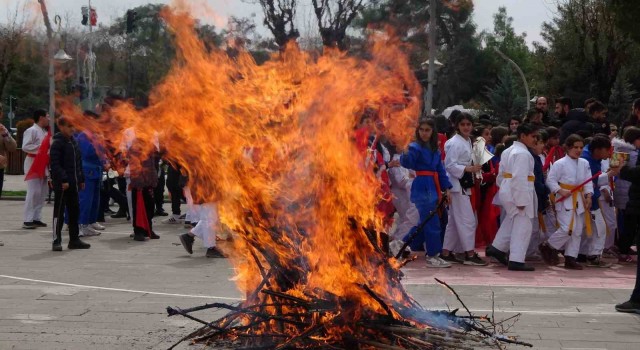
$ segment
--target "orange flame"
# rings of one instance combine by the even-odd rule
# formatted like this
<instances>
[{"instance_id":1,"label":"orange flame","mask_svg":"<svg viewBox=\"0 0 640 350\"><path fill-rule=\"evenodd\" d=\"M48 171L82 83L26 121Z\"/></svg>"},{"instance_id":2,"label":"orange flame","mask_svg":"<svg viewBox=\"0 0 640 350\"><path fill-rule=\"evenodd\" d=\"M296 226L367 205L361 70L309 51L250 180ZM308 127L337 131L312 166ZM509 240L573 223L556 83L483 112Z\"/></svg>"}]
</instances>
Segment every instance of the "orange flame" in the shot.
<instances>
[{"instance_id":1,"label":"orange flame","mask_svg":"<svg viewBox=\"0 0 640 350\"><path fill-rule=\"evenodd\" d=\"M79 120L80 127L103 134L105 139L117 146L123 139L123 131L131 127L147 152L152 152L157 138L169 161L181 164L190 176L189 189L205 202L217 202L221 221L238 235L230 254L238 272L235 279L242 292L251 293L263 279L252 252L266 269L279 267L270 280L290 295L306 298L320 290L361 303L371 310L381 312L381 306L360 286L366 284L378 295L386 300L402 302L402 292L393 288L383 264L387 258L370 244L361 226L382 230L382 221L373 208L378 200L377 181L372 171L363 166L363 156L354 145L354 130L365 107L374 107L387 137L403 148L410 140L420 108L420 86L409 67L408 60L397 40L391 35L375 35L370 42L370 56L366 59L359 59L340 52L328 50L322 57L315 58L292 45L263 65L257 65L246 51L233 58L221 51L207 52L195 33L188 6L180 3L162 12L176 36L177 58L169 74L152 92L148 109L138 110L128 104L121 104L110 110L101 122L86 120L69 104L62 106L63 113Z\"/></svg>"}]
</instances>

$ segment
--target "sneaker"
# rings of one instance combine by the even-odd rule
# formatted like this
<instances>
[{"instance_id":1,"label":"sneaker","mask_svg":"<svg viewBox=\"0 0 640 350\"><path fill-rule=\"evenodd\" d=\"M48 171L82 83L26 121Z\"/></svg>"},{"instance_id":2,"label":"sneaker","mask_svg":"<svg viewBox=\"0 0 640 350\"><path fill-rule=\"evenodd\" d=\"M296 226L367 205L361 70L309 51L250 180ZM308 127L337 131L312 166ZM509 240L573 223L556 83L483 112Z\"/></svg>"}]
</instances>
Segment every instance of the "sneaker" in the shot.
<instances>
[{"instance_id":1,"label":"sneaker","mask_svg":"<svg viewBox=\"0 0 640 350\"><path fill-rule=\"evenodd\" d=\"M535 271L535 269L533 266L527 265L524 263L509 261L508 264L508 270L513 271Z\"/></svg>"},{"instance_id":2,"label":"sneaker","mask_svg":"<svg viewBox=\"0 0 640 350\"><path fill-rule=\"evenodd\" d=\"M152 231L150 237L150 239L160 239L160 236L156 234L156 233Z\"/></svg>"},{"instance_id":3,"label":"sneaker","mask_svg":"<svg viewBox=\"0 0 640 350\"><path fill-rule=\"evenodd\" d=\"M427 267L438 268L447 268L451 267L451 263L448 262L444 260L437 255L432 257L426 256L426 261Z\"/></svg>"},{"instance_id":4,"label":"sneaker","mask_svg":"<svg viewBox=\"0 0 640 350\"><path fill-rule=\"evenodd\" d=\"M57 242L53 242L52 245L52 251L61 251L63 250L62 247L61 243Z\"/></svg>"},{"instance_id":5,"label":"sneaker","mask_svg":"<svg viewBox=\"0 0 640 350\"><path fill-rule=\"evenodd\" d=\"M613 246L612 248L604 249L602 255L603 258L618 258L618 254L613 250Z\"/></svg>"},{"instance_id":6,"label":"sneaker","mask_svg":"<svg viewBox=\"0 0 640 350\"><path fill-rule=\"evenodd\" d=\"M112 218L124 218L128 217L127 213L125 212L118 212L112 215L109 216Z\"/></svg>"},{"instance_id":7,"label":"sneaker","mask_svg":"<svg viewBox=\"0 0 640 350\"><path fill-rule=\"evenodd\" d=\"M215 247L211 247L213 248L208 248L206 252L206 257L209 258L226 258L227 256L218 249Z\"/></svg>"},{"instance_id":8,"label":"sneaker","mask_svg":"<svg viewBox=\"0 0 640 350\"><path fill-rule=\"evenodd\" d=\"M22 228L25 229L35 229L38 227L32 222L23 222Z\"/></svg>"},{"instance_id":9,"label":"sneaker","mask_svg":"<svg viewBox=\"0 0 640 350\"><path fill-rule=\"evenodd\" d=\"M465 255L464 265L479 266L484 266L488 265L488 262L479 257L478 253L474 253L471 257Z\"/></svg>"},{"instance_id":10,"label":"sneaker","mask_svg":"<svg viewBox=\"0 0 640 350\"><path fill-rule=\"evenodd\" d=\"M91 224L89 225L92 229L100 231L106 229L106 227L96 222L96 223Z\"/></svg>"},{"instance_id":11,"label":"sneaker","mask_svg":"<svg viewBox=\"0 0 640 350\"><path fill-rule=\"evenodd\" d=\"M440 255L439 257L443 260L452 264L462 264L465 262L462 260L458 259L454 253L450 253L449 255Z\"/></svg>"},{"instance_id":12,"label":"sneaker","mask_svg":"<svg viewBox=\"0 0 640 350\"><path fill-rule=\"evenodd\" d=\"M640 302L635 302L630 300L623 303L615 305L615 307L616 311L620 312L631 313L636 313L640 314Z\"/></svg>"},{"instance_id":13,"label":"sneaker","mask_svg":"<svg viewBox=\"0 0 640 350\"><path fill-rule=\"evenodd\" d=\"M80 225L80 236L83 237L97 236L101 234L101 232L94 230L91 226L87 225Z\"/></svg>"},{"instance_id":14,"label":"sneaker","mask_svg":"<svg viewBox=\"0 0 640 350\"><path fill-rule=\"evenodd\" d=\"M507 266L509 263L506 253L499 250L491 245L488 245L485 252L486 257L490 257L493 258L503 265Z\"/></svg>"},{"instance_id":15,"label":"sneaker","mask_svg":"<svg viewBox=\"0 0 640 350\"><path fill-rule=\"evenodd\" d=\"M173 215L168 218L161 221L162 224L180 224L181 222L181 220L179 218L179 216Z\"/></svg>"},{"instance_id":16,"label":"sneaker","mask_svg":"<svg viewBox=\"0 0 640 350\"><path fill-rule=\"evenodd\" d=\"M38 220L35 220L31 223L37 227L47 227L47 224L44 223Z\"/></svg>"},{"instance_id":17,"label":"sneaker","mask_svg":"<svg viewBox=\"0 0 640 350\"><path fill-rule=\"evenodd\" d=\"M109 208L108 208L104 210L104 214L111 215L112 215L117 213Z\"/></svg>"},{"instance_id":18,"label":"sneaker","mask_svg":"<svg viewBox=\"0 0 640 350\"><path fill-rule=\"evenodd\" d=\"M163 210L159 210L154 213L154 216L168 216L169 214Z\"/></svg>"},{"instance_id":19,"label":"sneaker","mask_svg":"<svg viewBox=\"0 0 640 350\"><path fill-rule=\"evenodd\" d=\"M568 256L565 256L565 260L564 267L565 269L576 270L583 270L584 268L581 264L577 262L576 258Z\"/></svg>"},{"instance_id":20,"label":"sneaker","mask_svg":"<svg viewBox=\"0 0 640 350\"><path fill-rule=\"evenodd\" d=\"M612 264L601 260L602 259L598 256L594 256L596 257L590 257L587 259L586 266L589 267L607 268L611 268Z\"/></svg>"},{"instance_id":21,"label":"sneaker","mask_svg":"<svg viewBox=\"0 0 640 350\"><path fill-rule=\"evenodd\" d=\"M84 242L79 239L75 240L68 243L68 249L88 249L90 248L90 244Z\"/></svg>"},{"instance_id":22,"label":"sneaker","mask_svg":"<svg viewBox=\"0 0 640 350\"><path fill-rule=\"evenodd\" d=\"M187 233L186 233L179 236L180 241L182 244L184 248L189 254L193 254L193 250L192 249L195 238L191 236Z\"/></svg>"},{"instance_id":23,"label":"sneaker","mask_svg":"<svg viewBox=\"0 0 640 350\"><path fill-rule=\"evenodd\" d=\"M549 265L555 266L555 265L559 264L558 251L553 248L548 244L546 242L540 244L539 247L540 252L544 261Z\"/></svg>"},{"instance_id":24,"label":"sneaker","mask_svg":"<svg viewBox=\"0 0 640 350\"><path fill-rule=\"evenodd\" d=\"M182 214L181 216L180 214L178 219L181 220L185 220L186 218L186 214Z\"/></svg>"},{"instance_id":25,"label":"sneaker","mask_svg":"<svg viewBox=\"0 0 640 350\"><path fill-rule=\"evenodd\" d=\"M576 262L583 264L587 263L588 259L587 260L587 255L583 254L578 254L577 259L576 257Z\"/></svg>"},{"instance_id":26,"label":"sneaker","mask_svg":"<svg viewBox=\"0 0 640 350\"><path fill-rule=\"evenodd\" d=\"M183 227L186 228L191 229L192 227L191 222L189 221L184 221L184 223Z\"/></svg>"}]
</instances>

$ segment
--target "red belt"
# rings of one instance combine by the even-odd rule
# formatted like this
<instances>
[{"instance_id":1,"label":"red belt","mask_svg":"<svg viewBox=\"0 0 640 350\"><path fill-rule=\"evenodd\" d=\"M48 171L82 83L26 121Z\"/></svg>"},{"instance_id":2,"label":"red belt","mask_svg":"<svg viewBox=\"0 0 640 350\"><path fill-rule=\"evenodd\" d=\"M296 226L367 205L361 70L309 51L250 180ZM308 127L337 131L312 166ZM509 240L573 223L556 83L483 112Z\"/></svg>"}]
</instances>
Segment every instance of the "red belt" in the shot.
<instances>
[{"instance_id":1,"label":"red belt","mask_svg":"<svg viewBox=\"0 0 640 350\"><path fill-rule=\"evenodd\" d=\"M27 153L27 157L35 158L36 156L36 154L31 154Z\"/></svg>"},{"instance_id":2,"label":"red belt","mask_svg":"<svg viewBox=\"0 0 640 350\"><path fill-rule=\"evenodd\" d=\"M440 202L442 195L441 188L439 180L439 175L437 172L433 171L416 171L416 175L419 176L430 176L434 178L434 180L437 192L438 198L438 203Z\"/></svg>"}]
</instances>

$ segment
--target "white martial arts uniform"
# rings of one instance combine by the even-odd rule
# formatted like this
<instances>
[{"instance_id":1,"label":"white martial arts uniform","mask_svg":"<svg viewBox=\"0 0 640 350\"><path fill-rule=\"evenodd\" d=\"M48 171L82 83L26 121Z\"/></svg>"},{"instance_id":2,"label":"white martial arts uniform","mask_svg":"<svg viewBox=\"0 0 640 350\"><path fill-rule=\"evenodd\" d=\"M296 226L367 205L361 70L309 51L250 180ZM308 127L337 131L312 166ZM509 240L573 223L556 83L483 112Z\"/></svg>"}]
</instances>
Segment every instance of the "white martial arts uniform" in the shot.
<instances>
[{"instance_id":1,"label":"white martial arts uniform","mask_svg":"<svg viewBox=\"0 0 640 350\"><path fill-rule=\"evenodd\" d=\"M585 210L583 199L585 194L593 194L593 182L589 181L581 190L576 192L575 199L571 196L562 202L555 202L557 220L559 226L553 234L548 238L548 244L552 247L557 250L565 249L565 256L576 258L579 252L581 242L581 238L585 220L584 218ZM567 155L553 164L549 172L546 183L551 192L556 194L556 201L562 197L557 193L561 188L561 184L575 186L580 184L592 177L588 161L582 158L572 159Z\"/></svg>"},{"instance_id":2,"label":"white martial arts uniform","mask_svg":"<svg viewBox=\"0 0 640 350\"><path fill-rule=\"evenodd\" d=\"M25 200L23 222L43 221L41 214L48 191L47 177L26 180L27 186L27 192ZM49 132L36 124L24 131L22 149L27 155L23 168L25 175L27 175L33 163L42 143Z\"/></svg>"},{"instance_id":3,"label":"white martial arts uniform","mask_svg":"<svg viewBox=\"0 0 640 350\"><path fill-rule=\"evenodd\" d=\"M532 231L532 221L537 215L537 198L534 186L535 177L534 172L534 161L533 157L525 145L517 141L502 153L497 183L500 183L500 200L505 212L505 217L501 224L494 240L492 246L503 252L509 251L509 261L524 263ZM517 207L525 207L520 209Z\"/></svg>"},{"instance_id":4,"label":"white martial arts uniform","mask_svg":"<svg viewBox=\"0 0 640 350\"><path fill-rule=\"evenodd\" d=\"M203 245L208 249L216 246L216 232L219 226L219 218L216 203L206 203L199 206L198 223L190 232L203 241Z\"/></svg>"},{"instance_id":5,"label":"white martial arts uniform","mask_svg":"<svg viewBox=\"0 0 640 350\"><path fill-rule=\"evenodd\" d=\"M611 188L611 182L606 186L601 187L601 193L608 191L611 195L612 201L608 203L604 195L601 195L599 199L599 206L605 221L607 234L604 247L607 249L612 247L615 243L615 238L617 230L616 210L615 203L613 200L614 195ZM602 171L605 172L609 169L609 159L602 160Z\"/></svg>"},{"instance_id":6,"label":"white martial arts uniform","mask_svg":"<svg viewBox=\"0 0 640 350\"><path fill-rule=\"evenodd\" d=\"M450 251L456 251L459 246L464 251L473 251L475 248L475 234L477 223L475 215L473 211L470 199L471 189L462 189L459 181L464 175L464 168L472 164L472 145L470 140L466 140L457 133L445 143L445 168L449 179L452 185L449 211L448 212L448 224L445 231L443 249Z\"/></svg>"},{"instance_id":7,"label":"white martial arts uniform","mask_svg":"<svg viewBox=\"0 0 640 350\"><path fill-rule=\"evenodd\" d=\"M393 204L398 214L398 218L396 221L396 228L392 235L393 240L400 240L415 226L419 224L419 213L415 205L410 199L411 187L414 179L410 177L411 170L400 166L393 167L388 170L393 198ZM399 160L400 154L393 155L393 160Z\"/></svg>"},{"instance_id":8,"label":"white martial arts uniform","mask_svg":"<svg viewBox=\"0 0 640 350\"><path fill-rule=\"evenodd\" d=\"M590 211L591 226L592 230L591 235L587 235L583 232L580 249L579 253L589 256L601 256L604 249L605 243L607 236L607 226L603 211L600 206L600 200L603 200L603 195L601 194L598 199L598 208ZM598 178L597 185L601 191L609 188L609 177L604 167L602 173Z\"/></svg>"}]
</instances>

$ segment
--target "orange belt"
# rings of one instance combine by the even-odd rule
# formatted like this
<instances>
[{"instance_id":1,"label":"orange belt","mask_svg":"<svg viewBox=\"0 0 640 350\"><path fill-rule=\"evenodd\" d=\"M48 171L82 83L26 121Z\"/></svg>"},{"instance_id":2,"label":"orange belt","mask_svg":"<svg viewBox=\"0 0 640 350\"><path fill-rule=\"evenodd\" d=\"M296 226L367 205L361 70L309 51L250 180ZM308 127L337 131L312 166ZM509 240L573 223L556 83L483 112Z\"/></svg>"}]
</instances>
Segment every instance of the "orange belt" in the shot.
<instances>
[{"instance_id":1,"label":"orange belt","mask_svg":"<svg viewBox=\"0 0 640 350\"><path fill-rule=\"evenodd\" d=\"M584 187L581 187L580 189L573 192L572 197L573 211L575 215L572 215L569 228L569 235L571 235L573 230L574 225L574 221L577 216L578 200L581 196L580 196L584 191ZM592 233L591 227L590 212L590 208L585 207L585 214L584 212L585 220L585 230L589 238ZM560 183L559 184L561 188L570 191L578 186ZM583 204L584 207L584 201Z\"/></svg>"},{"instance_id":2,"label":"orange belt","mask_svg":"<svg viewBox=\"0 0 640 350\"><path fill-rule=\"evenodd\" d=\"M438 198L438 203L440 203L441 197L442 197L441 188L439 180L439 176L437 172L433 171L416 171L416 175L419 176L430 176L434 178L434 180L437 192Z\"/></svg>"},{"instance_id":3,"label":"orange belt","mask_svg":"<svg viewBox=\"0 0 640 350\"><path fill-rule=\"evenodd\" d=\"M503 174L503 178L509 179L513 178L513 175L510 173L504 172ZM534 182L535 180L535 176L531 176L531 175L527 177L527 180L530 182Z\"/></svg>"}]
</instances>

